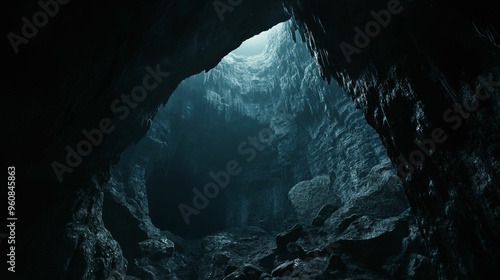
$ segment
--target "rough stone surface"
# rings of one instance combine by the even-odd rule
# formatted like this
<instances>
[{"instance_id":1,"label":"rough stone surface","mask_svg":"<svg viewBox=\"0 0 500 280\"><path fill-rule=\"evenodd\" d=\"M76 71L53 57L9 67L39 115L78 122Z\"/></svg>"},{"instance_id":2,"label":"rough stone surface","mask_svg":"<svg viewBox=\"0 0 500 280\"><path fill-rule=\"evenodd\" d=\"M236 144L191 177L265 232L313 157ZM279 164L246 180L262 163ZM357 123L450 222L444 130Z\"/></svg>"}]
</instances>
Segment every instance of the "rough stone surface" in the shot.
<instances>
[{"instance_id":1,"label":"rough stone surface","mask_svg":"<svg viewBox=\"0 0 500 280\"><path fill-rule=\"evenodd\" d=\"M142 241L138 243L139 254L146 257L165 256L172 256L175 248L174 243L166 238L160 239L150 239Z\"/></svg>"},{"instance_id":2,"label":"rough stone surface","mask_svg":"<svg viewBox=\"0 0 500 280\"><path fill-rule=\"evenodd\" d=\"M499 274L500 246L499 202L500 163L499 128L500 104L498 94L500 67L498 34L490 31L500 29L500 22L488 1L473 3L442 1L400 1L401 13L393 16L390 24L360 52L349 57L338 46L344 42L348 44L354 40L353 27L365 27L371 20L371 11L379 11L387 7L387 1L357 1L343 0L331 2L300 0L287 0L285 5L294 17L300 30L314 53L326 79L335 80L346 89L358 108L363 111L367 120L378 132L394 165L404 179L405 192L425 239L441 279L482 278ZM465 105L472 109L460 116L452 111ZM447 136L436 140L434 149L428 142L436 133ZM468 103L474 96L483 96L476 99L478 108L471 108ZM416 156L419 150L424 157L419 161ZM421 147L426 142L431 152Z\"/></svg>"},{"instance_id":3,"label":"rough stone surface","mask_svg":"<svg viewBox=\"0 0 500 280\"><path fill-rule=\"evenodd\" d=\"M323 205L331 203L335 198L330 178L327 176L319 176L308 181L304 181L297 184L289 191L288 196L298 216L300 222L310 224L314 219L317 212Z\"/></svg>"}]
</instances>

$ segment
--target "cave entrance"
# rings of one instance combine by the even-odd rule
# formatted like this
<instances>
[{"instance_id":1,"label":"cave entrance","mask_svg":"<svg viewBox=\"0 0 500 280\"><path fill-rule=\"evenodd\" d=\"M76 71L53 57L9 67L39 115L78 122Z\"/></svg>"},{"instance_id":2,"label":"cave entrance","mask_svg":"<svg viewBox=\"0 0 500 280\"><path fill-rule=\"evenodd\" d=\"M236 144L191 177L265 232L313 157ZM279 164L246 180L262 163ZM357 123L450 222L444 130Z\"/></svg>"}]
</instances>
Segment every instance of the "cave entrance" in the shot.
<instances>
[{"instance_id":1,"label":"cave entrance","mask_svg":"<svg viewBox=\"0 0 500 280\"><path fill-rule=\"evenodd\" d=\"M296 223L311 223L311 218L326 204L341 204L352 199L366 184L373 167L388 161L385 151L373 129L367 125L361 113L355 109L350 99L336 84L329 84L321 78L317 64L311 56L305 43L295 42L290 33L290 22L285 22L252 38L230 53L212 70L192 76L181 83L164 107L160 108L146 137L125 152L120 162L113 172L112 188L128 190L128 194L139 206L128 205L142 228L154 227L168 231L187 239L199 239L217 231L234 227L257 226L269 232L280 231Z\"/></svg>"},{"instance_id":2,"label":"cave entrance","mask_svg":"<svg viewBox=\"0 0 500 280\"><path fill-rule=\"evenodd\" d=\"M268 43L269 39L269 35L272 34L278 30L284 24L280 24L266 31L264 31L248 39L241 44L238 48L230 53L241 56L249 56L258 55L264 52L265 48Z\"/></svg>"}]
</instances>

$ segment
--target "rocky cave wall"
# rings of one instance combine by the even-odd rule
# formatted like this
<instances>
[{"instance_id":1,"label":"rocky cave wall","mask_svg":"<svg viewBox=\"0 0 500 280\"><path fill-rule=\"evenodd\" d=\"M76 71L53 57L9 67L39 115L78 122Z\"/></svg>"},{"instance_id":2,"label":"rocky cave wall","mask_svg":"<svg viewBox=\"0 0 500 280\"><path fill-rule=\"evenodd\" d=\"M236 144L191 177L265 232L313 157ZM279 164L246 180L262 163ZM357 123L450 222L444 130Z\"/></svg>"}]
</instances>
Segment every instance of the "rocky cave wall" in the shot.
<instances>
[{"instance_id":1,"label":"rocky cave wall","mask_svg":"<svg viewBox=\"0 0 500 280\"><path fill-rule=\"evenodd\" d=\"M442 278L484 278L498 273L499 223L499 157L498 40L499 22L488 1L469 3L445 1L357 1L355 6L351 1L337 1L333 2L290 0L287 6L311 48L317 54L324 78L337 80L349 93L357 107L363 111L367 120L379 133L395 166L401 170L400 174L405 179L406 193ZM385 13L384 27L378 29L368 26L377 19L370 11ZM370 35L365 41L357 35L357 29L371 28ZM418 147L423 141L427 148ZM355 48L346 49L345 43Z\"/></svg>"},{"instance_id":2,"label":"rocky cave wall","mask_svg":"<svg viewBox=\"0 0 500 280\"><path fill-rule=\"evenodd\" d=\"M6 68L11 69L7 74L6 104L16 104L6 109L4 119L9 121L6 147L21 147L7 150L8 164L17 166L18 188L19 215L25 218L18 223L19 240L18 267L20 274L48 279L86 279L107 278L117 273L124 273L125 265L120 249L101 221L103 184L109 176L109 169L119 158L124 149L144 136L159 105L164 102L182 80L200 71L214 67L222 58L246 39L290 17L283 10L281 1L256 1L241 3L240 8L226 14L223 22L209 0L193 4L182 1L152 1L145 3L133 0L102 3L71 2L60 6L60 12L26 44L21 44L16 55L13 50L6 59ZM67 147L76 148L77 144L86 139L81 131L99 128L102 119L111 119L115 127L89 155L73 163L70 172L64 172L61 181L52 168L53 161L66 165ZM156 89L149 92L148 97L123 120L111 110L111 104L117 100L123 105L121 94L130 94L134 87L142 84L148 66L155 71L162 72L163 79ZM22 34L22 17L32 18L33 14L41 9L39 5L19 2L6 9L7 29L17 34ZM9 42L5 39L6 48L13 49Z\"/></svg>"}]
</instances>

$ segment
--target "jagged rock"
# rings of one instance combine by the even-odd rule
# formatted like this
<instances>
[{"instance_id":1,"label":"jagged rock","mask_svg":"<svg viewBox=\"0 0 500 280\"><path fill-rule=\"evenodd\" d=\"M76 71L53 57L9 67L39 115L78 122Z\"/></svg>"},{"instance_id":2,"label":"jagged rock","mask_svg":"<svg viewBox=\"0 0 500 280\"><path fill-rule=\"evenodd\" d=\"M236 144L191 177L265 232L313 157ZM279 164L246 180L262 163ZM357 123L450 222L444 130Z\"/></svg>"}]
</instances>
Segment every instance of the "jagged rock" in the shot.
<instances>
[{"instance_id":1,"label":"jagged rock","mask_svg":"<svg viewBox=\"0 0 500 280\"><path fill-rule=\"evenodd\" d=\"M480 2L434 1L418 4L414 1L401 1L403 12L400 17L392 17L391 25L359 55L348 57L338 45L354 38L351 27L367 25L371 7L354 6L352 1L313 2L306 0L286 0L285 5L299 21L298 27L317 57L324 76L350 89L349 94L372 126L377 130L393 162L405 180L405 191L431 252L433 261L442 276L451 279L487 278L500 274L500 252L500 224L494 210L500 203L498 188L500 177L499 129L498 124L500 104L498 96L479 105L481 112L462 113L458 125L452 128L443 123L443 112L462 105L465 100L486 88L491 92L499 92L491 86L498 86L499 64L498 33L485 44L478 37L477 32L468 32L468 26L479 22L496 30L500 28L500 21L489 4ZM430 138L436 131L445 133L448 141L442 145L436 145ZM406 163L416 152L420 153L421 164ZM383 10L387 1L370 1ZM496 76L494 83L484 81L486 76ZM346 25L350 27L343 30L333 26ZM428 28L438 22L440 28ZM315 13L306 12L312 7ZM481 57L475 53L485 53ZM426 144L427 148L417 148ZM429 150L429 141L433 147ZM493 246L484 246L485 242Z\"/></svg>"},{"instance_id":2,"label":"jagged rock","mask_svg":"<svg viewBox=\"0 0 500 280\"><path fill-rule=\"evenodd\" d=\"M300 237L303 231L303 229L301 225L295 225L294 227L285 232L281 233L276 236L276 242L278 252L282 252L286 251L288 243L297 241Z\"/></svg>"},{"instance_id":3,"label":"jagged rock","mask_svg":"<svg viewBox=\"0 0 500 280\"><path fill-rule=\"evenodd\" d=\"M289 274L293 271L294 265L295 264L294 261L286 261L278 266L273 270L271 274L275 277L284 276Z\"/></svg>"},{"instance_id":4,"label":"jagged rock","mask_svg":"<svg viewBox=\"0 0 500 280\"><path fill-rule=\"evenodd\" d=\"M200 250L202 254L198 266L199 280L221 279L228 277L227 279L237 279L233 277L255 277L259 279L260 275L263 271L260 267L270 271L273 267L275 253L274 250L274 236L268 234L260 228L250 227L241 229L232 229L205 237L202 242Z\"/></svg>"},{"instance_id":5,"label":"jagged rock","mask_svg":"<svg viewBox=\"0 0 500 280\"><path fill-rule=\"evenodd\" d=\"M300 221L306 224L311 224L316 214L323 205L328 204L335 200L335 195L332 188L330 177L326 176L319 176L310 180L301 182L297 184L289 191L288 196L295 210Z\"/></svg>"},{"instance_id":6,"label":"jagged rock","mask_svg":"<svg viewBox=\"0 0 500 280\"><path fill-rule=\"evenodd\" d=\"M386 233L392 232L400 228L406 228L404 237L409 233L407 224L404 219L405 215L400 216L391 218L383 219L379 219L373 218L369 216L364 216L358 219L351 224L343 233L340 237L340 239L345 240L368 240L373 239L382 235Z\"/></svg>"},{"instance_id":7,"label":"jagged rock","mask_svg":"<svg viewBox=\"0 0 500 280\"><path fill-rule=\"evenodd\" d=\"M408 266L406 270L406 279L430 279L435 278L434 268L432 266L430 258L423 256L419 254L412 254Z\"/></svg>"},{"instance_id":8,"label":"jagged rock","mask_svg":"<svg viewBox=\"0 0 500 280\"><path fill-rule=\"evenodd\" d=\"M324 222L336 211L339 209L338 205L326 204L328 205L325 205L320 209L318 213L314 219L312 223L312 225L319 227L323 226Z\"/></svg>"},{"instance_id":9,"label":"jagged rock","mask_svg":"<svg viewBox=\"0 0 500 280\"><path fill-rule=\"evenodd\" d=\"M150 239L142 241L137 244L138 246L139 252L142 257L167 257L171 256L174 252L175 246L173 242L166 238L162 238L160 239Z\"/></svg>"},{"instance_id":10,"label":"jagged rock","mask_svg":"<svg viewBox=\"0 0 500 280\"><path fill-rule=\"evenodd\" d=\"M361 217L350 225L339 238L338 243L339 245L338 250L343 253L349 255L351 259L355 260L372 269L379 269L391 262L401 263L400 259L403 249L403 241L410 233L408 224L405 220L404 214L399 217L384 219L376 219L365 216ZM394 272L384 269L388 275Z\"/></svg>"},{"instance_id":11,"label":"jagged rock","mask_svg":"<svg viewBox=\"0 0 500 280\"><path fill-rule=\"evenodd\" d=\"M357 196L343 205L328 218L325 222L325 226L334 228L336 232L341 233L355 220L359 218L361 214L381 219L385 218L398 216L409 208L400 180L391 166L389 162L385 162L372 168L367 177L369 182L362 188Z\"/></svg>"},{"instance_id":12,"label":"jagged rock","mask_svg":"<svg viewBox=\"0 0 500 280\"><path fill-rule=\"evenodd\" d=\"M148 212L143 209L147 209L147 201L144 196L138 195L145 192L145 186L136 184L131 185L118 183L114 180L110 180L106 185L104 191L103 220L107 228L112 232L113 236L121 245L125 257L130 259L134 256L135 250L135 244L147 239L159 236L160 231L152 225ZM127 181L131 181L136 180L141 169L136 167L131 172L130 177ZM133 193L134 198L132 200L127 193ZM139 190L140 186L143 189ZM129 188L133 190L126 190Z\"/></svg>"}]
</instances>

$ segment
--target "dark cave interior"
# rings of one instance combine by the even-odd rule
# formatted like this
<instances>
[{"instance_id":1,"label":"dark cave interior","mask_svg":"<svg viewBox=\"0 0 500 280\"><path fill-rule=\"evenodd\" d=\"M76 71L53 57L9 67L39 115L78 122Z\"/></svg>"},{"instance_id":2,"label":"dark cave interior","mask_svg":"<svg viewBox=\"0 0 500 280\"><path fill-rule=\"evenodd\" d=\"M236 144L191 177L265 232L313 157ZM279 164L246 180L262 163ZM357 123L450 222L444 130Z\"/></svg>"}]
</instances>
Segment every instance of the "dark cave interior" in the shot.
<instances>
[{"instance_id":1,"label":"dark cave interior","mask_svg":"<svg viewBox=\"0 0 500 280\"><path fill-rule=\"evenodd\" d=\"M146 279L489 279L500 274L500 174L499 19L491 1L459 2L440 0L349 0L238 0L194 1L174 0L85 2L44 0L10 3L4 12L7 55L3 118L7 125L4 167L15 166L15 247L0 242L1 252L15 252L15 260L3 264L14 279ZM255 46L254 53L245 41L260 33Z\"/></svg>"}]
</instances>

